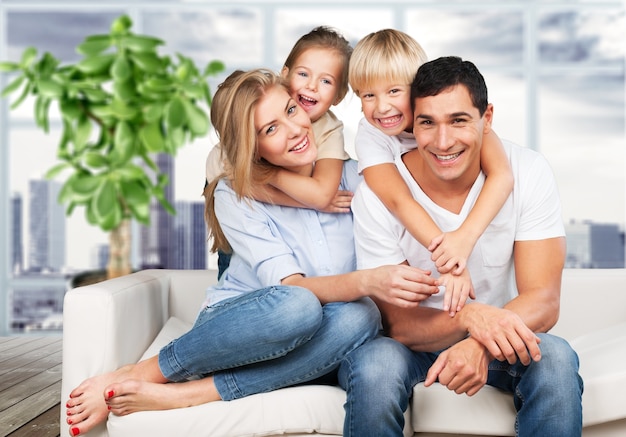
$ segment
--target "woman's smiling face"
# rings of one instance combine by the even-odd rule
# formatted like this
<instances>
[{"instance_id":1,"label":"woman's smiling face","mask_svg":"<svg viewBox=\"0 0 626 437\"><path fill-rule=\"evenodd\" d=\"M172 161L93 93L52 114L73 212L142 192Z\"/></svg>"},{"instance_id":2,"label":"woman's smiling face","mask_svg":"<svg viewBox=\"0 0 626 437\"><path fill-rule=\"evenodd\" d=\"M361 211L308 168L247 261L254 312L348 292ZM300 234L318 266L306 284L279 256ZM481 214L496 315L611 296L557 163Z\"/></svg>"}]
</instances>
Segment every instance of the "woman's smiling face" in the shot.
<instances>
[{"instance_id":1,"label":"woman's smiling face","mask_svg":"<svg viewBox=\"0 0 626 437\"><path fill-rule=\"evenodd\" d=\"M254 123L257 136L257 147L258 155L270 163L295 172L309 174L312 170L312 165L317 156L317 148L311 130L311 122L307 113L291 97L285 88L277 86L269 89L257 105L254 116Z\"/></svg>"}]
</instances>

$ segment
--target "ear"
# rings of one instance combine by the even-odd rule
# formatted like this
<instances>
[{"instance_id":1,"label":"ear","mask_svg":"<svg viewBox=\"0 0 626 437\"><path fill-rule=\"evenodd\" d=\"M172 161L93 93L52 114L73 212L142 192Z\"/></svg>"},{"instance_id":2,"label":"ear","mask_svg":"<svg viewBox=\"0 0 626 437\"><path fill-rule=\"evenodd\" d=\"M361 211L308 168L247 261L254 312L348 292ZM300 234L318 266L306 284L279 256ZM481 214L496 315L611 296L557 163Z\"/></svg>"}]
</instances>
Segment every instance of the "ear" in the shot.
<instances>
[{"instance_id":1,"label":"ear","mask_svg":"<svg viewBox=\"0 0 626 437\"><path fill-rule=\"evenodd\" d=\"M281 70L281 75L283 78L287 78L289 73L289 68L285 66L283 66L283 68Z\"/></svg>"},{"instance_id":2,"label":"ear","mask_svg":"<svg viewBox=\"0 0 626 437\"><path fill-rule=\"evenodd\" d=\"M491 130L493 118L493 110L494 112L493 104L488 104L488 105L482 118L483 118L483 134L488 134Z\"/></svg>"}]
</instances>

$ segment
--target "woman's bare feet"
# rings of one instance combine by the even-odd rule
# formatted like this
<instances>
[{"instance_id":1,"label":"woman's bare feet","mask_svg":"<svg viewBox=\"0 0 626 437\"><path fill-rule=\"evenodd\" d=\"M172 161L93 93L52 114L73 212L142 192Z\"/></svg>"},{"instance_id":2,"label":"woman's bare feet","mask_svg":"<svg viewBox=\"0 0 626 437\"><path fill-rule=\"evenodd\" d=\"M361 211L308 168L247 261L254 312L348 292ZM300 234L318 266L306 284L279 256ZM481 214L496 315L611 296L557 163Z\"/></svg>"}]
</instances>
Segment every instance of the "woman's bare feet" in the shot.
<instances>
[{"instance_id":1,"label":"woman's bare feet","mask_svg":"<svg viewBox=\"0 0 626 437\"><path fill-rule=\"evenodd\" d=\"M159 371L157 356L137 364L124 366L117 370L86 379L70 393L66 406L66 420L70 427L69 431L71 436L76 436L86 433L98 424L106 420L110 411L105 401L114 396L114 392L107 388L109 385L130 379L144 379L156 383L163 383L167 382Z\"/></svg>"},{"instance_id":2,"label":"woman's bare feet","mask_svg":"<svg viewBox=\"0 0 626 437\"><path fill-rule=\"evenodd\" d=\"M141 411L162 410L188 407L202 404L221 399L215 387L212 376L199 380L164 384L154 383L137 380L128 380L107 386L105 391L114 395L107 397L106 403L111 413L122 416Z\"/></svg>"}]
</instances>

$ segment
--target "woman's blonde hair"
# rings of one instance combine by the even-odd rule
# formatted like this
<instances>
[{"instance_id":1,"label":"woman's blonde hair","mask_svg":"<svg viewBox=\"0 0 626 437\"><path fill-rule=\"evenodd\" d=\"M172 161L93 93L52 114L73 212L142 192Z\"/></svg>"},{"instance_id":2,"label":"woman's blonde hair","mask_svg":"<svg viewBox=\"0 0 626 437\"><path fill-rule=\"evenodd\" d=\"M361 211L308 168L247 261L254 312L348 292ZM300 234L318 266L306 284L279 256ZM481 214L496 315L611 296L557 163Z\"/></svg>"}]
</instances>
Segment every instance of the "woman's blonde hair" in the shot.
<instances>
[{"instance_id":1,"label":"woman's blonde hair","mask_svg":"<svg viewBox=\"0 0 626 437\"><path fill-rule=\"evenodd\" d=\"M360 40L354 48L349 65L349 83L356 95L360 96L360 91L369 87L380 81L384 81L392 83L410 85L419 67L427 61L427 56L419 43L406 33L393 29L384 29L369 34Z\"/></svg>"},{"instance_id":2,"label":"woman's blonde hair","mask_svg":"<svg viewBox=\"0 0 626 437\"><path fill-rule=\"evenodd\" d=\"M231 187L239 198L247 197L251 198L254 189L267 183L270 175L277 167L257 157L257 134L254 121L256 108L264 95L273 87L281 87L288 91L287 83L282 77L267 69L255 69L246 72L238 70L229 75L218 87L211 104L211 122L220 141L221 158L224 163L224 173L221 175L229 180ZM203 194L205 198L205 217L212 242L212 252L218 249L230 252L230 247L215 216L214 203L214 190L220 178L216 178L206 186Z\"/></svg>"}]
</instances>

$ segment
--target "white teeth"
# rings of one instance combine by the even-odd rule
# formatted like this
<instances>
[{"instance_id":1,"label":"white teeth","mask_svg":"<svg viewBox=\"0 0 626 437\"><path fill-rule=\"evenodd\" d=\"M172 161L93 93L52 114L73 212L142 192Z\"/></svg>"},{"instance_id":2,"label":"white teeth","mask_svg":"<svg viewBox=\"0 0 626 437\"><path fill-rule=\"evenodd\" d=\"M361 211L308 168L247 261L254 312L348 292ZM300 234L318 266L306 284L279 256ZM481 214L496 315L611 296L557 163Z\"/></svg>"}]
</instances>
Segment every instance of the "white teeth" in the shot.
<instances>
[{"instance_id":1,"label":"white teeth","mask_svg":"<svg viewBox=\"0 0 626 437\"><path fill-rule=\"evenodd\" d=\"M442 161L447 161L452 160L456 158L461 154L459 153L455 153L457 154L449 155L436 155L437 159L441 160Z\"/></svg>"},{"instance_id":2,"label":"white teeth","mask_svg":"<svg viewBox=\"0 0 626 437\"><path fill-rule=\"evenodd\" d=\"M298 151L304 148L308 143L307 139L306 138L298 145L297 145L290 150L292 151Z\"/></svg>"}]
</instances>

